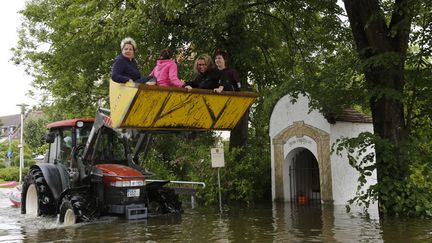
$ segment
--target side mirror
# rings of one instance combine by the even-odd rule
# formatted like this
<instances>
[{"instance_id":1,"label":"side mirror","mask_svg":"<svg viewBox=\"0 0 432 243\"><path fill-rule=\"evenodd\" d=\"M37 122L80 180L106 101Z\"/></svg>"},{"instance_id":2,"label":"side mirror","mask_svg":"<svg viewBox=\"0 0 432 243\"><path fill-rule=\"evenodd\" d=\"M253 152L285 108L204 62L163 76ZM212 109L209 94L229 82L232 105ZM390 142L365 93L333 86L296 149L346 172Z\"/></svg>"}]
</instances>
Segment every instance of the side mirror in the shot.
<instances>
[{"instance_id":1,"label":"side mirror","mask_svg":"<svg viewBox=\"0 0 432 243\"><path fill-rule=\"evenodd\" d=\"M55 140L55 134L51 132L46 134L45 134L44 138L45 138L46 143L53 143Z\"/></svg>"}]
</instances>

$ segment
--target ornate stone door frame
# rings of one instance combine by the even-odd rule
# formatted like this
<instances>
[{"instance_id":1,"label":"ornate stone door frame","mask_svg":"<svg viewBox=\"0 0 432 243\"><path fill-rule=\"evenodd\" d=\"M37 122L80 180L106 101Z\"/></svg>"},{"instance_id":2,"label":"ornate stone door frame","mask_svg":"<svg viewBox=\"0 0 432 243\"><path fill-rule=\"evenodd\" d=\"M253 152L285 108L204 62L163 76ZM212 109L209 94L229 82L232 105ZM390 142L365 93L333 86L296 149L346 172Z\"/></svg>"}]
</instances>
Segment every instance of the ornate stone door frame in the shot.
<instances>
[{"instance_id":1,"label":"ornate stone door frame","mask_svg":"<svg viewBox=\"0 0 432 243\"><path fill-rule=\"evenodd\" d=\"M283 167L284 159L284 144L291 138L295 136L299 138L304 136L308 136L316 142L317 146L317 153L318 157L317 160L319 169L320 179L321 200L325 203L333 203L331 170L330 151L330 137L328 133L322 130L304 123L304 121L295 121L291 126L287 127L277 134L273 139L273 143L275 167L275 201L284 201Z\"/></svg>"}]
</instances>

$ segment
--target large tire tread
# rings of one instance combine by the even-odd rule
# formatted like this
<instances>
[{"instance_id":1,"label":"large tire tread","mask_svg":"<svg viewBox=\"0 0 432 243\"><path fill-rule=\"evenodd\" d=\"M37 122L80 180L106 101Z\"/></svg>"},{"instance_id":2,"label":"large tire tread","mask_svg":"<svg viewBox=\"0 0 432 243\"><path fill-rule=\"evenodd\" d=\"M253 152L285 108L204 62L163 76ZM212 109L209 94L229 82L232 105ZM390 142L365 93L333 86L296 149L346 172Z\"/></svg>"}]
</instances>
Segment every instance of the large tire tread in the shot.
<instances>
[{"instance_id":1,"label":"large tire tread","mask_svg":"<svg viewBox=\"0 0 432 243\"><path fill-rule=\"evenodd\" d=\"M89 222L93 220L99 216L98 212L96 209L95 205L91 203L88 196L84 195L76 194L71 195L67 195L63 197L62 202L60 208L60 215L59 219L60 223L64 223L65 218L65 214L68 209L72 209L76 217L76 223Z\"/></svg>"},{"instance_id":2,"label":"large tire tread","mask_svg":"<svg viewBox=\"0 0 432 243\"><path fill-rule=\"evenodd\" d=\"M42 171L38 168L29 171L27 175L25 176L22 190L21 201L21 213L26 215L26 200L27 192L30 186L34 184L36 188L38 200L38 209L37 216L42 216L55 215L57 211L56 209L55 202L54 198L48 186Z\"/></svg>"},{"instance_id":3,"label":"large tire tread","mask_svg":"<svg viewBox=\"0 0 432 243\"><path fill-rule=\"evenodd\" d=\"M178 195L176 195L173 189L165 187L163 187L156 190L152 190L148 193L150 210L149 210L151 214L162 214L177 213L181 213L182 211L181 201L179 200Z\"/></svg>"}]
</instances>

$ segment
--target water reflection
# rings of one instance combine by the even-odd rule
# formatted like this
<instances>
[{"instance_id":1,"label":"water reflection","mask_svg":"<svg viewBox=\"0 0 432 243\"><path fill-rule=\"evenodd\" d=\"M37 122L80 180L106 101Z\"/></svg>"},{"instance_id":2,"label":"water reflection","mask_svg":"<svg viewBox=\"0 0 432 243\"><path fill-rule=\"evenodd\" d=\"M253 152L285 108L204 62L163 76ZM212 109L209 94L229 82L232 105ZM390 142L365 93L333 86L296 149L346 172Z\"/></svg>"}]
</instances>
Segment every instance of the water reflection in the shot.
<instances>
[{"instance_id":1,"label":"water reflection","mask_svg":"<svg viewBox=\"0 0 432 243\"><path fill-rule=\"evenodd\" d=\"M412 219L408 220L394 219L379 220L376 214L367 215L358 210L347 214L343 206L319 205L298 205L287 203L270 203L257 205L249 208L238 206L225 206L225 210L221 215L216 207L199 207L194 210L187 208L182 215L151 218L145 220L129 221L113 217L105 217L95 222L67 227L58 224L57 218L30 218L20 214L20 209L11 207L4 189L0 189L0 242L94 242L262 242L428 242L432 242L432 220Z\"/></svg>"},{"instance_id":2,"label":"water reflection","mask_svg":"<svg viewBox=\"0 0 432 243\"><path fill-rule=\"evenodd\" d=\"M382 230L383 238L385 242L403 242L400 240L404 240L404 242L432 242L432 220L422 219L387 219L381 221L381 226Z\"/></svg>"},{"instance_id":3,"label":"water reflection","mask_svg":"<svg viewBox=\"0 0 432 243\"><path fill-rule=\"evenodd\" d=\"M321 207L318 205L299 205L287 203L275 203L273 206L273 231L278 233L274 236L276 241L283 241L300 239L309 240L320 239L322 235L323 221Z\"/></svg>"}]
</instances>

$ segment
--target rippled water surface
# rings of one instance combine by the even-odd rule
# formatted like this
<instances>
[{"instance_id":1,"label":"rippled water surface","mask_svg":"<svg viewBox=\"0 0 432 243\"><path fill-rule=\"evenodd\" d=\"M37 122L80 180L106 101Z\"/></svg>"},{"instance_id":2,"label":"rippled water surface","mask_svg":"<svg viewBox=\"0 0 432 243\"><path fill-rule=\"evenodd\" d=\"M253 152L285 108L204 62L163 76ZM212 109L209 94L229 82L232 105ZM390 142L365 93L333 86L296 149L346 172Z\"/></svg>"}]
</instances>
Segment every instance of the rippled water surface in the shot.
<instances>
[{"instance_id":1,"label":"rippled water surface","mask_svg":"<svg viewBox=\"0 0 432 243\"><path fill-rule=\"evenodd\" d=\"M95 222L66 227L58 224L56 217L46 218L30 218L20 214L20 209L12 207L7 197L9 189L0 189L0 242L135 242L432 242L432 221L419 219L401 220L384 220L380 221L376 215L367 215L357 212L346 213L344 206L298 206L290 204L270 204L258 205L252 208L235 207L225 208L221 215L216 207L199 207L195 209L185 208L185 212L179 216L168 216L135 221L129 221L114 217L105 217Z\"/></svg>"}]
</instances>

